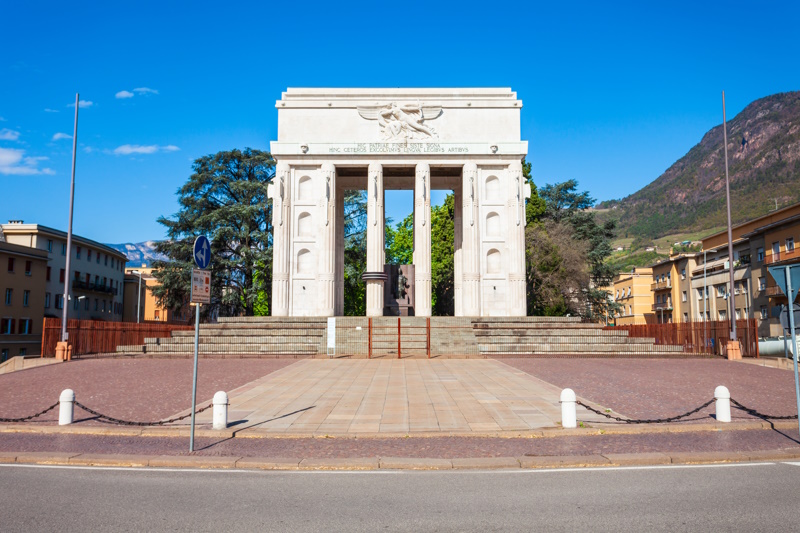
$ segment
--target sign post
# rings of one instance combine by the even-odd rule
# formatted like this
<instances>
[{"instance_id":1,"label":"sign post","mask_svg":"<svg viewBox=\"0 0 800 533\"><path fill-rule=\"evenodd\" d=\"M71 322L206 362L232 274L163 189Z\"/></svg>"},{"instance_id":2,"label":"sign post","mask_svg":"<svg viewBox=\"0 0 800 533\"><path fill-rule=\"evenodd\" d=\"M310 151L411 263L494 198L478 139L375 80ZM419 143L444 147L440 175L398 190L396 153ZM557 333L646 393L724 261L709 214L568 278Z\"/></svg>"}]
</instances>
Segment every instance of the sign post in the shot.
<instances>
[{"instance_id":1,"label":"sign post","mask_svg":"<svg viewBox=\"0 0 800 533\"><path fill-rule=\"evenodd\" d=\"M783 293L787 296L788 302L787 310L788 320L788 324L791 332L792 342L792 348L797 408L800 414L800 380L798 376L798 358L795 315L795 310L794 301L799 287L800 289L800 265L787 265L783 267L777 266L767 268L770 273ZM798 421L798 430L800 433L800 418Z\"/></svg>"},{"instance_id":2,"label":"sign post","mask_svg":"<svg viewBox=\"0 0 800 533\"><path fill-rule=\"evenodd\" d=\"M210 271L206 270L210 262L211 256L210 244L206 236L200 236L195 241L193 249L193 255L195 263L200 269L192 269L191 298L191 303L196 306L195 315L194 355L193 370L193 379L191 412L190 453L194 451L194 444L196 409L197 377L198 373L199 335L199 315L202 304L210 304Z\"/></svg>"}]
</instances>

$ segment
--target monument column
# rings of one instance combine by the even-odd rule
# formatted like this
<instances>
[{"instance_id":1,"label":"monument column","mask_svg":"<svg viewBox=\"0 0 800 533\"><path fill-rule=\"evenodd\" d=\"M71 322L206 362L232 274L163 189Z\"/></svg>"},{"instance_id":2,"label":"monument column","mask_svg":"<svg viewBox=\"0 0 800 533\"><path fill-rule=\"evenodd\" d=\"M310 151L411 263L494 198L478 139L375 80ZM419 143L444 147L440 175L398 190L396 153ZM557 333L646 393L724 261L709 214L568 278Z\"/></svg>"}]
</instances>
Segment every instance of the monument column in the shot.
<instances>
[{"instance_id":1,"label":"monument column","mask_svg":"<svg viewBox=\"0 0 800 533\"><path fill-rule=\"evenodd\" d=\"M478 222L478 175L476 163L469 162L463 166L462 199L463 204L462 219L462 273L463 277L462 286L462 308L463 316L475 317L480 315L480 238Z\"/></svg>"},{"instance_id":2,"label":"monument column","mask_svg":"<svg viewBox=\"0 0 800 533\"><path fill-rule=\"evenodd\" d=\"M509 276L510 298L508 310L510 316L525 316L527 312L526 305L525 246L525 199L522 166L521 161L515 161L508 166L509 179L507 212L508 216L508 229L507 242L509 254L509 264L508 268Z\"/></svg>"},{"instance_id":3,"label":"monument column","mask_svg":"<svg viewBox=\"0 0 800 533\"><path fill-rule=\"evenodd\" d=\"M289 293L290 255L291 238L290 227L290 174L290 168L287 163L277 162L276 173L268 189L270 197L273 201L272 221L273 229L273 259L271 316L289 316Z\"/></svg>"},{"instance_id":4,"label":"monument column","mask_svg":"<svg viewBox=\"0 0 800 533\"><path fill-rule=\"evenodd\" d=\"M462 187L456 186L453 191L454 197L454 316L463 316L463 306L462 283L463 270L462 265L463 258L462 251L462 214L463 210L462 201L463 194Z\"/></svg>"},{"instance_id":5,"label":"monument column","mask_svg":"<svg viewBox=\"0 0 800 533\"><path fill-rule=\"evenodd\" d=\"M335 316L335 303L336 289L335 285L336 273L336 255L335 251L336 245L336 174L334 164L326 163L321 166L321 175L323 179L323 188L319 213L323 217L320 224L321 232L319 240L320 245L318 249L319 256L318 283L318 316Z\"/></svg>"},{"instance_id":6,"label":"monument column","mask_svg":"<svg viewBox=\"0 0 800 533\"><path fill-rule=\"evenodd\" d=\"M367 199L367 256L366 272L362 275L366 285L366 315L370 317L383 316L384 300L384 282L386 278L384 270L385 236L384 203L384 190L382 165L378 163L371 163L368 168Z\"/></svg>"},{"instance_id":7,"label":"monument column","mask_svg":"<svg viewBox=\"0 0 800 533\"><path fill-rule=\"evenodd\" d=\"M430 317L431 313L431 228L430 217L431 213L430 194L430 166L426 163L420 163L416 165L414 194L415 198L414 207L414 249L413 258L415 274L415 316Z\"/></svg>"}]
</instances>

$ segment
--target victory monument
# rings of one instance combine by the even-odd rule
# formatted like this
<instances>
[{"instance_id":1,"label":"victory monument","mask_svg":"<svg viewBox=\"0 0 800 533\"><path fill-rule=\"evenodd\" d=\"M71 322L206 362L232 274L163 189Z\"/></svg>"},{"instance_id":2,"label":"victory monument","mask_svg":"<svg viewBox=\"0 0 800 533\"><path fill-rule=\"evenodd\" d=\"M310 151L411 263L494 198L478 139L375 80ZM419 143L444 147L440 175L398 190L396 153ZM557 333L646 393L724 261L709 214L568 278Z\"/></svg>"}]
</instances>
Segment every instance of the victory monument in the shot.
<instances>
[{"instance_id":1,"label":"victory monument","mask_svg":"<svg viewBox=\"0 0 800 533\"><path fill-rule=\"evenodd\" d=\"M367 190L367 228L366 311L369 317L410 313L422 317L431 316L431 190L453 190L455 197L455 315L467 317L526 316L524 235L525 225L525 201L531 192L522 175L522 161L527 152L527 142L520 140L520 101L509 88L423 89L289 89L278 99L278 140L271 142L271 152L277 163L276 174L268 192L273 201L273 316L331 317L344 314L344 191ZM384 265L384 190L407 189L414 191L414 241L413 266Z\"/></svg>"}]
</instances>

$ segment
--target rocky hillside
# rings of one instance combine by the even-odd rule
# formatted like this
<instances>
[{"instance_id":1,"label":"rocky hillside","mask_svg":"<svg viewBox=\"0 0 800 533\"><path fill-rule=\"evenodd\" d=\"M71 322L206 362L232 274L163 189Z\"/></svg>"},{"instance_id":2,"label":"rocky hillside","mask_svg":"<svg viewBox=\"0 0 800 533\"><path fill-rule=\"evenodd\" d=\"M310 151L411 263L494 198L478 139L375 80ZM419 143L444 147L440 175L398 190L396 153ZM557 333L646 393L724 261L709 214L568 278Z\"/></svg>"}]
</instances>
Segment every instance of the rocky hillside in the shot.
<instances>
[{"instance_id":1,"label":"rocky hillside","mask_svg":"<svg viewBox=\"0 0 800 533\"><path fill-rule=\"evenodd\" d=\"M138 243L105 244L125 254L128 259L128 266L140 266L144 263L149 265L155 260L166 260L167 257L155 251L155 241L147 241Z\"/></svg>"},{"instance_id":2,"label":"rocky hillside","mask_svg":"<svg viewBox=\"0 0 800 533\"><path fill-rule=\"evenodd\" d=\"M782 207L800 201L800 91L773 95L757 100L728 122L728 149L732 202L733 223L742 222L774 210L776 202ZM597 207L611 209L610 216L619 219L619 237L637 237L644 241L667 235L699 231L722 226L726 223L723 130L721 124L706 133L700 142L652 183L624 199L605 202Z\"/></svg>"}]
</instances>

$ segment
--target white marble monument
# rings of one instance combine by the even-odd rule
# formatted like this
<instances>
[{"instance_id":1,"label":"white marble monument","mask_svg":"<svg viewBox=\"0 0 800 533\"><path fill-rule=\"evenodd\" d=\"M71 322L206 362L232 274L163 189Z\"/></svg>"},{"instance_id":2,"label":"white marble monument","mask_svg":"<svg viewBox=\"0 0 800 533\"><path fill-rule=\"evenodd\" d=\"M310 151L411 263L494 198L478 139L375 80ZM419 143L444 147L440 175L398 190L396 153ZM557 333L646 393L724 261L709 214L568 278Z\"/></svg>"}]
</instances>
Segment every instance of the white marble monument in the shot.
<instances>
[{"instance_id":1,"label":"white marble monument","mask_svg":"<svg viewBox=\"0 0 800 533\"><path fill-rule=\"evenodd\" d=\"M273 201L274 246L272 315L277 316L335 316L343 314L344 230L343 191L356 189L368 191L366 298L367 317L384 315L384 191L388 189L414 189L414 229L415 315L431 315L431 189L453 190L455 195L455 316L525 316L526 310L524 237L526 200L531 190L523 180L521 163L527 152L527 141L520 141L520 101L509 88L417 89L309 89L289 88L278 102L278 140L271 143L271 152L277 162L276 176L268 191Z\"/></svg>"}]
</instances>

